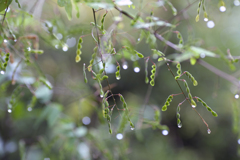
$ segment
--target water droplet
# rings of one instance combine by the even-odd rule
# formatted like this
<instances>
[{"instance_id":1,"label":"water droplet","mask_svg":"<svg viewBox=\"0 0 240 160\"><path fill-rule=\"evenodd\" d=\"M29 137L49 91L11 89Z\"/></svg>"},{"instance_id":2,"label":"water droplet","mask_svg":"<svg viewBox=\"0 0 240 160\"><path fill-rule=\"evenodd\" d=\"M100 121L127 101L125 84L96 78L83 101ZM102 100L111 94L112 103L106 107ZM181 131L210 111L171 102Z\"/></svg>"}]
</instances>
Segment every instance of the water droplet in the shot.
<instances>
[{"instance_id":1,"label":"water droplet","mask_svg":"<svg viewBox=\"0 0 240 160\"><path fill-rule=\"evenodd\" d=\"M178 123L178 128L182 128L182 123L180 123L182 122Z\"/></svg>"},{"instance_id":2,"label":"water droplet","mask_svg":"<svg viewBox=\"0 0 240 160\"><path fill-rule=\"evenodd\" d=\"M128 64L125 60L122 65L122 67L125 71L128 67Z\"/></svg>"},{"instance_id":3,"label":"water droplet","mask_svg":"<svg viewBox=\"0 0 240 160\"><path fill-rule=\"evenodd\" d=\"M192 105L192 108L196 108L196 106L194 105Z\"/></svg>"},{"instance_id":4,"label":"water droplet","mask_svg":"<svg viewBox=\"0 0 240 160\"><path fill-rule=\"evenodd\" d=\"M210 134L211 132L210 128L209 130L208 128L207 133Z\"/></svg>"},{"instance_id":5,"label":"water droplet","mask_svg":"<svg viewBox=\"0 0 240 160\"><path fill-rule=\"evenodd\" d=\"M59 47L59 45L55 45L55 48L58 49Z\"/></svg>"},{"instance_id":6,"label":"water droplet","mask_svg":"<svg viewBox=\"0 0 240 160\"><path fill-rule=\"evenodd\" d=\"M157 59L158 58L158 54L153 54L152 58L153 56L153 59Z\"/></svg>"},{"instance_id":7,"label":"water droplet","mask_svg":"<svg viewBox=\"0 0 240 160\"><path fill-rule=\"evenodd\" d=\"M68 51L68 47L65 43L65 45L63 45L62 49L64 52Z\"/></svg>"},{"instance_id":8,"label":"water droplet","mask_svg":"<svg viewBox=\"0 0 240 160\"><path fill-rule=\"evenodd\" d=\"M122 78L119 76L115 78L118 80L120 80Z\"/></svg>"},{"instance_id":9,"label":"water droplet","mask_svg":"<svg viewBox=\"0 0 240 160\"><path fill-rule=\"evenodd\" d=\"M32 108L30 107L29 106L27 110L30 112L32 111Z\"/></svg>"},{"instance_id":10,"label":"water droplet","mask_svg":"<svg viewBox=\"0 0 240 160\"><path fill-rule=\"evenodd\" d=\"M205 58L206 54L205 56L205 53L200 53L200 57L203 58Z\"/></svg>"},{"instance_id":11,"label":"water droplet","mask_svg":"<svg viewBox=\"0 0 240 160\"><path fill-rule=\"evenodd\" d=\"M26 49L29 51L31 51L31 48L29 47Z\"/></svg>"},{"instance_id":12,"label":"water droplet","mask_svg":"<svg viewBox=\"0 0 240 160\"><path fill-rule=\"evenodd\" d=\"M5 71L1 71L0 73L3 75L4 73L5 75Z\"/></svg>"},{"instance_id":13,"label":"water droplet","mask_svg":"<svg viewBox=\"0 0 240 160\"><path fill-rule=\"evenodd\" d=\"M215 25L216 24L212 21L208 21L207 24L208 29L209 28L213 28Z\"/></svg>"},{"instance_id":14,"label":"water droplet","mask_svg":"<svg viewBox=\"0 0 240 160\"><path fill-rule=\"evenodd\" d=\"M132 127L129 129L133 130L136 128Z\"/></svg>"},{"instance_id":15,"label":"water droplet","mask_svg":"<svg viewBox=\"0 0 240 160\"><path fill-rule=\"evenodd\" d=\"M240 146L240 139L238 139L238 143Z\"/></svg>"},{"instance_id":16,"label":"water droplet","mask_svg":"<svg viewBox=\"0 0 240 160\"><path fill-rule=\"evenodd\" d=\"M9 12L10 11L10 7L9 7L4 11Z\"/></svg>"},{"instance_id":17,"label":"water droplet","mask_svg":"<svg viewBox=\"0 0 240 160\"><path fill-rule=\"evenodd\" d=\"M164 136L168 135L169 132L166 130L162 130L162 133Z\"/></svg>"},{"instance_id":18,"label":"water droplet","mask_svg":"<svg viewBox=\"0 0 240 160\"><path fill-rule=\"evenodd\" d=\"M8 112L11 113L13 111L10 109L8 109Z\"/></svg>"},{"instance_id":19,"label":"water droplet","mask_svg":"<svg viewBox=\"0 0 240 160\"><path fill-rule=\"evenodd\" d=\"M226 11L226 7L224 6L220 6L219 10L222 12L225 12Z\"/></svg>"},{"instance_id":20,"label":"water droplet","mask_svg":"<svg viewBox=\"0 0 240 160\"><path fill-rule=\"evenodd\" d=\"M140 38L138 38L138 41L140 41Z\"/></svg>"},{"instance_id":21,"label":"water droplet","mask_svg":"<svg viewBox=\"0 0 240 160\"><path fill-rule=\"evenodd\" d=\"M139 67L135 67L134 69L134 73L135 71L136 73L140 72L140 68Z\"/></svg>"},{"instance_id":22,"label":"water droplet","mask_svg":"<svg viewBox=\"0 0 240 160\"><path fill-rule=\"evenodd\" d=\"M116 135L117 140L118 139L119 140L123 139L123 134L119 133Z\"/></svg>"},{"instance_id":23,"label":"water droplet","mask_svg":"<svg viewBox=\"0 0 240 160\"><path fill-rule=\"evenodd\" d=\"M101 98L105 97L103 96L105 95L100 95Z\"/></svg>"},{"instance_id":24,"label":"water droplet","mask_svg":"<svg viewBox=\"0 0 240 160\"><path fill-rule=\"evenodd\" d=\"M9 41L5 39L4 38L4 43L7 43Z\"/></svg>"},{"instance_id":25,"label":"water droplet","mask_svg":"<svg viewBox=\"0 0 240 160\"><path fill-rule=\"evenodd\" d=\"M63 37L64 36L60 33L57 33L56 36L60 41Z\"/></svg>"},{"instance_id":26,"label":"water droplet","mask_svg":"<svg viewBox=\"0 0 240 160\"><path fill-rule=\"evenodd\" d=\"M239 98L239 94L237 94L234 96L236 100L237 99Z\"/></svg>"},{"instance_id":27,"label":"water droplet","mask_svg":"<svg viewBox=\"0 0 240 160\"><path fill-rule=\"evenodd\" d=\"M205 20L207 23L208 19L209 18L204 18L204 22Z\"/></svg>"},{"instance_id":28,"label":"water droplet","mask_svg":"<svg viewBox=\"0 0 240 160\"><path fill-rule=\"evenodd\" d=\"M17 39L14 39L14 42L17 42Z\"/></svg>"},{"instance_id":29,"label":"water droplet","mask_svg":"<svg viewBox=\"0 0 240 160\"><path fill-rule=\"evenodd\" d=\"M86 117L83 118L82 121L84 125L89 125L91 123L91 119L90 118L86 116Z\"/></svg>"},{"instance_id":30,"label":"water droplet","mask_svg":"<svg viewBox=\"0 0 240 160\"><path fill-rule=\"evenodd\" d=\"M240 5L240 1L238 0L234 0L234 4L235 6L239 6Z\"/></svg>"}]
</instances>

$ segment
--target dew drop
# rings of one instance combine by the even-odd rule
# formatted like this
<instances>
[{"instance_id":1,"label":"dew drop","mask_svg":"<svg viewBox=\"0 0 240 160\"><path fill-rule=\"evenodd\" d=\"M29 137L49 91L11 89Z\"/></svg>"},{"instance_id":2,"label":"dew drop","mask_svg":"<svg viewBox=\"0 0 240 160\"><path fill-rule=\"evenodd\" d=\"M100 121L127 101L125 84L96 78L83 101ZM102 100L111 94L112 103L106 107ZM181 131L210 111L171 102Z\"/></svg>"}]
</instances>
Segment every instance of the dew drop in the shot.
<instances>
[{"instance_id":1,"label":"dew drop","mask_svg":"<svg viewBox=\"0 0 240 160\"><path fill-rule=\"evenodd\" d=\"M140 38L138 38L138 41L140 41Z\"/></svg>"},{"instance_id":2,"label":"dew drop","mask_svg":"<svg viewBox=\"0 0 240 160\"><path fill-rule=\"evenodd\" d=\"M105 95L100 95L101 98L105 97L103 96Z\"/></svg>"},{"instance_id":3,"label":"dew drop","mask_svg":"<svg viewBox=\"0 0 240 160\"><path fill-rule=\"evenodd\" d=\"M178 123L178 128L182 128L182 123L180 123L182 122Z\"/></svg>"},{"instance_id":4,"label":"dew drop","mask_svg":"<svg viewBox=\"0 0 240 160\"><path fill-rule=\"evenodd\" d=\"M31 48L29 47L26 49L29 51L31 51Z\"/></svg>"},{"instance_id":5,"label":"dew drop","mask_svg":"<svg viewBox=\"0 0 240 160\"><path fill-rule=\"evenodd\" d=\"M59 47L59 45L55 45L55 48L58 49Z\"/></svg>"},{"instance_id":6,"label":"dew drop","mask_svg":"<svg viewBox=\"0 0 240 160\"><path fill-rule=\"evenodd\" d=\"M135 74L136 73L140 72L140 68L139 67L135 67L134 70Z\"/></svg>"},{"instance_id":7,"label":"dew drop","mask_svg":"<svg viewBox=\"0 0 240 160\"><path fill-rule=\"evenodd\" d=\"M204 18L204 22L205 20L207 23L208 19L209 18Z\"/></svg>"},{"instance_id":8,"label":"dew drop","mask_svg":"<svg viewBox=\"0 0 240 160\"><path fill-rule=\"evenodd\" d=\"M17 39L14 39L14 42L17 42Z\"/></svg>"},{"instance_id":9,"label":"dew drop","mask_svg":"<svg viewBox=\"0 0 240 160\"><path fill-rule=\"evenodd\" d=\"M128 67L128 66L129 65L125 64L122 66L125 71Z\"/></svg>"},{"instance_id":10,"label":"dew drop","mask_svg":"<svg viewBox=\"0 0 240 160\"><path fill-rule=\"evenodd\" d=\"M30 112L32 111L32 108L30 107L29 106L27 110Z\"/></svg>"},{"instance_id":11,"label":"dew drop","mask_svg":"<svg viewBox=\"0 0 240 160\"><path fill-rule=\"evenodd\" d=\"M123 139L123 134L119 133L116 135L117 140L118 139L119 140Z\"/></svg>"},{"instance_id":12,"label":"dew drop","mask_svg":"<svg viewBox=\"0 0 240 160\"><path fill-rule=\"evenodd\" d=\"M240 139L238 139L238 143L240 146Z\"/></svg>"},{"instance_id":13,"label":"dew drop","mask_svg":"<svg viewBox=\"0 0 240 160\"><path fill-rule=\"evenodd\" d=\"M8 113L11 113L13 111L10 109L8 109Z\"/></svg>"},{"instance_id":14,"label":"dew drop","mask_svg":"<svg viewBox=\"0 0 240 160\"><path fill-rule=\"evenodd\" d=\"M196 108L196 106L194 105L192 105L192 108Z\"/></svg>"},{"instance_id":15,"label":"dew drop","mask_svg":"<svg viewBox=\"0 0 240 160\"><path fill-rule=\"evenodd\" d=\"M64 52L68 51L68 47L65 43L65 45L63 45L62 49Z\"/></svg>"},{"instance_id":16,"label":"dew drop","mask_svg":"<svg viewBox=\"0 0 240 160\"><path fill-rule=\"evenodd\" d=\"M235 6L239 6L240 5L240 1L238 0L234 0L234 4Z\"/></svg>"},{"instance_id":17,"label":"dew drop","mask_svg":"<svg viewBox=\"0 0 240 160\"><path fill-rule=\"evenodd\" d=\"M116 79L119 80L122 78L119 76L117 76Z\"/></svg>"},{"instance_id":18,"label":"dew drop","mask_svg":"<svg viewBox=\"0 0 240 160\"><path fill-rule=\"evenodd\" d=\"M131 131L132 130L136 129L134 127L130 127Z\"/></svg>"},{"instance_id":19,"label":"dew drop","mask_svg":"<svg viewBox=\"0 0 240 160\"><path fill-rule=\"evenodd\" d=\"M1 71L0 73L3 75L4 73L5 75L5 71Z\"/></svg>"},{"instance_id":20,"label":"dew drop","mask_svg":"<svg viewBox=\"0 0 240 160\"><path fill-rule=\"evenodd\" d=\"M166 130L162 130L162 133L164 136L168 135L169 132Z\"/></svg>"},{"instance_id":21,"label":"dew drop","mask_svg":"<svg viewBox=\"0 0 240 160\"><path fill-rule=\"evenodd\" d=\"M209 130L208 128L207 133L210 134L211 132L210 128Z\"/></svg>"},{"instance_id":22,"label":"dew drop","mask_svg":"<svg viewBox=\"0 0 240 160\"><path fill-rule=\"evenodd\" d=\"M209 28L213 28L215 25L216 24L212 21L208 21L207 24L208 29Z\"/></svg>"},{"instance_id":23,"label":"dew drop","mask_svg":"<svg viewBox=\"0 0 240 160\"><path fill-rule=\"evenodd\" d=\"M203 58L205 58L206 54L205 56L205 53L200 53L200 57Z\"/></svg>"},{"instance_id":24,"label":"dew drop","mask_svg":"<svg viewBox=\"0 0 240 160\"><path fill-rule=\"evenodd\" d=\"M226 7L224 6L220 6L219 10L222 12L225 12L226 11Z\"/></svg>"},{"instance_id":25,"label":"dew drop","mask_svg":"<svg viewBox=\"0 0 240 160\"><path fill-rule=\"evenodd\" d=\"M91 119L90 118L86 116L86 118L85 116L82 120L82 123L85 125L89 125L91 123Z\"/></svg>"},{"instance_id":26,"label":"dew drop","mask_svg":"<svg viewBox=\"0 0 240 160\"><path fill-rule=\"evenodd\" d=\"M235 96L235 99L237 99L239 98L239 94L235 94L234 98Z\"/></svg>"},{"instance_id":27,"label":"dew drop","mask_svg":"<svg viewBox=\"0 0 240 160\"><path fill-rule=\"evenodd\" d=\"M4 38L4 43L7 43L9 41L5 39Z\"/></svg>"}]
</instances>

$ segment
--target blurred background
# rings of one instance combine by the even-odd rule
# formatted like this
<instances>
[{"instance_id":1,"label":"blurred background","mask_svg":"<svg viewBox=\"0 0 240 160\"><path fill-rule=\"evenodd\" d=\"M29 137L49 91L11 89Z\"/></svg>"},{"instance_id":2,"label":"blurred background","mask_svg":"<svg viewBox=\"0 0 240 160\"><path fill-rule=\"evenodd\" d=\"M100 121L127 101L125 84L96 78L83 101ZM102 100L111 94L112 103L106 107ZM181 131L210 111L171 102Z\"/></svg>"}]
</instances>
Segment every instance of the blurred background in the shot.
<instances>
[{"instance_id":1,"label":"blurred background","mask_svg":"<svg viewBox=\"0 0 240 160\"><path fill-rule=\"evenodd\" d=\"M180 59L183 71L189 71L199 83L195 88L187 77L183 76L188 82L192 95L202 98L212 109L218 113L218 117L214 117L199 103L196 109L208 124L212 134L207 134L207 127L198 115L186 101L181 106L181 114L182 128L177 127L176 110L178 104L184 100L183 95L175 96L166 112L161 112L161 124L168 126L169 130L153 129L150 125L144 124L139 128L132 130L128 123L123 132L117 133L123 111L114 109L111 122L113 133L109 134L107 121L102 117L101 102L98 83L92 79L92 74L86 70L88 84L84 83L83 68L83 62L88 66L96 43L91 35L96 35L92 22L94 22L92 10L88 5L78 3L80 18L76 17L77 9L73 7L72 20L68 19L64 7L59 7L57 0L18 0L22 7L20 10L14 1L7 12L5 23L16 37L17 41L8 38L1 32L1 52L5 53L8 47L14 58L14 62L8 65L5 72L0 73L0 159L5 160L55 160L59 159L68 160L120 159L143 160L147 159L156 160L160 159L175 160L235 160L240 159L239 108L239 86L221 77L201 62L203 61L226 73L225 77L234 78L234 82L240 78L239 63L232 64L225 58L230 52L233 57L239 56L240 38L239 24L240 4L238 0L226 1L224 7L220 5L220 0L205 0L206 9L209 17L205 22L201 9L199 22L195 21L199 1L187 0L171 1L179 14L174 18L171 10L167 4L161 5L164 1L144 1L132 0L133 6L118 6L135 17L140 12L142 17L148 16L152 10L155 17L176 25L175 29L163 28L159 33L173 43L178 44L177 35L172 31L179 31L182 35L185 45L201 47L212 52L216 55L213 57L202 54L196 58L196 64L192 65L189 60L194 55L184 57L185 53L180 53L168 47L164 43L153 38L153 43L148 43L146 38L141 37L141 30L134 28L130 25L131 21L125 15L110 40L115 41L116 52L122 55L107 58L106 69L110 85L114 94L122 93L129 107L131 120L136 126L140 117L150 120L154 120L154 108L161 109L169 95L182 93L166 65L158 65L154 88L145 83L145 60L129 56L121 47L127 45L131 46L146 57L150 55L148 70L150 75L152 61L157 63L157 57L153 55L151 49L158 49L164 52L169 59ZM27 41L17 44L21 37L31 37L35 37L39 43L39 48L45 52L36 59L32 56L31 64L23 63L21 45L32 47ZM119 12L113 9L108 11L104 24L105 29L111 26ZM83 37L81 61L75 64L77 43L80 36ZM95 14L99 25L106 10L100 10ZM121 79L117 80L115 76L117 62L121 67ZM175 62L169 65L175 74L177 70ZM96 63L94 69L101 67L102 63ZM41 76L46 79L45 83L40 83ZM103 82L103 89L107 90L107 84ZM150 97L146 104L146 98L150 92ZM120 100L116 98L117 104L121 106ZM15 104L10 106L12 98ZM113 101L109 99L109 103L113 105ZM184 88L183 81L179 84ZM157 29L156 25L151 29ZM14 72L14 83L12 81Z\"/></svg>"}]
</instances>

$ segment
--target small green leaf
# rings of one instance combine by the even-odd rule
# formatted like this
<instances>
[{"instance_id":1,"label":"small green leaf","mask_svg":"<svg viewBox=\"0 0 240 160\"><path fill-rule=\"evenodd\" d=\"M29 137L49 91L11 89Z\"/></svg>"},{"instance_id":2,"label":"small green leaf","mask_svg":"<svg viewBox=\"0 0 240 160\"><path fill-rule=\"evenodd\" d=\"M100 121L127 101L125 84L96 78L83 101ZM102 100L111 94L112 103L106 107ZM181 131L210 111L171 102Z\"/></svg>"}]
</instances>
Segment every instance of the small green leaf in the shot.
<instances>
[{"instance_id":1,"label":"small green leaf","mask_svg":"<svg viewBox=\"0 0 240 160\"><path fill-rule=\"evenodd\" d=\"M196 63L196 58L192 58L194 57L190 58L190 61L191 65L195 65Z\"/></svg>"}]
</instances>

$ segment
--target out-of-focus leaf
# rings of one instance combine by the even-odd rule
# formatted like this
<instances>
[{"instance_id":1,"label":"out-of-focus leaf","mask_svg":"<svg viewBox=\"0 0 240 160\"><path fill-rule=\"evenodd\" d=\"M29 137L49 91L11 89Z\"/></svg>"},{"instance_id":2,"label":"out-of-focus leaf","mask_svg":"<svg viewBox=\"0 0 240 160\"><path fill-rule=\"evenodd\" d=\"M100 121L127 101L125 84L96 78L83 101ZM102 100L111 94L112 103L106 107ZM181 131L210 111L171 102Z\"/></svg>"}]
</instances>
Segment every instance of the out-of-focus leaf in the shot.
<instances>
[{"instance_id":1,"label":"out-of-focus leaf","mask_svg":"<svg viewBox=\"0 0 240 160\"><path fill-rule=\"evenodd\" d=\"M65 6L65 10L68 18L70 21L72 18L72 5L71 0L67 1L67 2Z\"/></svg>"},{"instance_id":2,"label":"out-of-focus leaf","mask_svg":"<svg viewBox=\"0 0 240 160\"><path fill-rule=\"evenodd\" d=\"M52 90L48 90L50 89L45 86L40 86L35 92L36 97L41 101L39 102L45 103L49 101L51 99L52 95Z\"/></svg>"},{"instance_id":3,"label":"out-of-focus leaf","mask_svg":"<svg viewBox=\"0 0 240 160\"><path fill-rule=\"evenodd\" d=\"M133 26L138 29L143 28L148 28L154 26L162 26L173 27L175 26L171 24L163 21L155 21L157 22L143 23L137 23Z\"/></svg>"},{"instance_id":4,"label":"out-of-focus leaf","mask_svg":"<svg viewBox=\"0 0 240 160\"><path fill-rule=\"evenodd\" d=\"M0 12L6 9L12 2L12 0L0 0Z\"/></svg>"},{"instance_id":5,"label":"out-of-focus leaf","mask_svg":"<svg viewBox=\"0 0 240 160\"><path fill-rule=\"evenodd\" d=\"M89 1L85 2L89 7L96 9L102 8L107 9L112 9L114 7L114 3L110 0L103 0L100 2L96 0L87 0Z\"/></svg>"},{"instance_id":6,"label":"out-of-focus leaf","mask_svg":"<svg viewBox=\"0 0 240 160\"><path fill-rule=\"evenodd\" d=\"M60 104L56 103L51 103L47 105L44 109L40 116L37 120L35 124L36 128L42 121L47 120L48 123L51 128L55 123L56 123L59 118L61 113L62 107Z\"/></svg>"},{"instance_id":7,"label":"out-of-focus leaf","mask_svg":"<svg viewBox=\"0 0 240 160\"><path fill-rule=\"evenodd\" d=\"M115 3L116 4L120 6L131 5L133 4L131 0L116 0Z\"/></svg>"},{"instance_id":8,"label":"out-of-focus leaf","mask_svg":"<svg viewBox=\"0 0 240 160\"><path fill-rule=\"evenodd\" d=\"M210 57L214 57L218 56L214 53L205 49L198 47L192 46L188 48L183 52L183 53L176 57L175 56L175 61L181 62L187 60L191 59L192 57L197 58L199 58L201 54L205 54L203 55Z\"/></svg>"}]
</instances>

